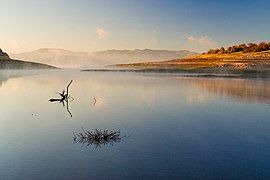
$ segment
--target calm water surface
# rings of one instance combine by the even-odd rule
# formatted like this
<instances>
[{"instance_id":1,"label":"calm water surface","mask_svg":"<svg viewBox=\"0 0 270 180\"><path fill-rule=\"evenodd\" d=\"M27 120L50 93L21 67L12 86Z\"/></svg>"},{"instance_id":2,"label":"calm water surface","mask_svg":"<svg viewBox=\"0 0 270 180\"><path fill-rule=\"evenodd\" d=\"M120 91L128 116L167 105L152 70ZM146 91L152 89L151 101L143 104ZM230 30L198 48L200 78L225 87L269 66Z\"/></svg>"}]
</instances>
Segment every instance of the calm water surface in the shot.
<instances>
[{"instance_id":1,"label":"calm water surface","mask_svg":"<svg viewBox=\"0 0 270 180\"><path fill-rule=\"evenodd\" d=\"M75 71L31 72L13 72L1 71L0 76L0 171L1 179L182 179L205 178L237 178L248 179L261 178L270 179L270 80L242 79L182 77L176 75L146 74L103 72L83 72ZM82 132L82 128L91 131L96 129L116 131L120 130L122 138L120 142L98 147L92 144L88 146L73 142L73 133ZM49 103L49 98L58 98L57 91L62 91L72 78L74 81L70 88L70 95L75 99L69 102L69 107L72 117L61 103ZM97 99L95 106L93 97Z\"/></svg>"}]
</instances>

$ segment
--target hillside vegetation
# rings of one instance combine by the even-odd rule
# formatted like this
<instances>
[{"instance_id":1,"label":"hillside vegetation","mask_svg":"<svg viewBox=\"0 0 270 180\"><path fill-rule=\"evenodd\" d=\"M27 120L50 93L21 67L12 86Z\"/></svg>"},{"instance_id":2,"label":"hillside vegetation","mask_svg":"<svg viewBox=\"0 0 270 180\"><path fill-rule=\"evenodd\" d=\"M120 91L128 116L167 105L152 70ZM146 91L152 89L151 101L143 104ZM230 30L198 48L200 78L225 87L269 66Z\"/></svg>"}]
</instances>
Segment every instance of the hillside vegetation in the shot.
<instances>
[{"instance_id":1,"label":"hillside vegetation","mask_svg":"<svg viewBox=\"0 0 270 180\"><path fill-rule=\"evenodd\" d=\"M263 51L265 52L260 52L244 53L240 52L227 54L202 54L191 58L177 59L172 60L168 61L152 62L139 63L125 64L119 64L111 66L109 67L119 67L140 68L146 68L144 67L151 68L167 68L165 69L176 68L188 69L197 68L204 68L209 67L207 68L219 67L242 68L240 69L247 68L270 68L270 51Z\"/></svg>"},{"instance_id":2,"label":"hillside vegetation","mask_svg":"<svg viewBox=\"0 0 270 180\"><path fill-rule=\"evenodd\" d=\"M258 44L254 43L242 44L230 46L225 49L226 48L222 47L218 49L211 49L204 53L202 54L229 54L237 52L249 53L250 52L259 52L266 51L270 50L270 42L262 42Z\"/></svg>"},{"instance_id":3,"label":"hillside vegetation","mask_svg":"<svg viewBox=\"0 0 270 180\"><path fill-rule=\"evenodd\" d=\"M0 60L9 60L10 58L8 54L2 51L2 49L0 49Z\"/></svg>"}]
</instances>

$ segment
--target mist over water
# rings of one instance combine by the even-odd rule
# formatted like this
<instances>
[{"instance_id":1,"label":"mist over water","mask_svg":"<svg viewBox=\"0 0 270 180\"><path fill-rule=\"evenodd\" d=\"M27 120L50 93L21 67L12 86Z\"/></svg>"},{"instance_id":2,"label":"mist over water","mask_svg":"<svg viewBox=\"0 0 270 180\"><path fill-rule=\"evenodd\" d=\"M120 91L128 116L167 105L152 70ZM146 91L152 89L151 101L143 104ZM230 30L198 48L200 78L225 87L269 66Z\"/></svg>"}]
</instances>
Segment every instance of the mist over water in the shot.
<instances>
[{"instance_id":1,"label":"mist over water","mask_svg":"<svg viewBox=\"0 0 270 180\"><path fill-rule=\"evenodd\" d=\"M111 72L82 72L78 70L60 70L56 71L1 71L0 76L0 162L1 166L0 173L3 179L131 179L144 179L215 178L225 177L232 178L265 178L270 177L269 165L270 134L269 108L270 98L270 81L266 79L205 78L187 77L182 77L177 74L159 74ZM88 146L73 142L73 132L78 133L84 130L93 132L97 130L120 131L122 139L118 142L97 147L93 144ZM72 117L61 103L50 103L48 99L60 97L57 93L65 89L70 80L74 80L70 87L70 96L75 99L69 102L69 107Z\"/></svg>"}]
</instances>

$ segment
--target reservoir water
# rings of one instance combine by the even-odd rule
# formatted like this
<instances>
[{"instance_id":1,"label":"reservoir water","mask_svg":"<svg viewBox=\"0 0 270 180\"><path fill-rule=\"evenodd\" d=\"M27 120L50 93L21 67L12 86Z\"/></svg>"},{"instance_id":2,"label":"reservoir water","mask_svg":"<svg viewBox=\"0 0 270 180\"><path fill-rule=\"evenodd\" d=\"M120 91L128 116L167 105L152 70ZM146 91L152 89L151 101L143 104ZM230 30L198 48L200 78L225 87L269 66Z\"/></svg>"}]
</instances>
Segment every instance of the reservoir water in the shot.
<instances>
[{"instance_id":1,"label":"reservoir water","mask_svg":"<svg viewBox=\"0 0 270 180\"><path fill-rule=\"evenodd\" d=\"M32 71L21 72L17 71L0 71L0 179L183 179L208 178L215 179L219 178L240 179L270 179L270 79L247 79L212 77L183 77L178 74L158 74L115 72L84 72L77 70L42 71ZM97 145L77 142L73 139L74 133L79 133L84 131L94 131L96 130L120 131L120 140ZM74 80L69 89L71 98L68 105L57 102L51 103L48 99L60 97L57 93L65 89L70 80Z\"/></svg>"}]
</instances>

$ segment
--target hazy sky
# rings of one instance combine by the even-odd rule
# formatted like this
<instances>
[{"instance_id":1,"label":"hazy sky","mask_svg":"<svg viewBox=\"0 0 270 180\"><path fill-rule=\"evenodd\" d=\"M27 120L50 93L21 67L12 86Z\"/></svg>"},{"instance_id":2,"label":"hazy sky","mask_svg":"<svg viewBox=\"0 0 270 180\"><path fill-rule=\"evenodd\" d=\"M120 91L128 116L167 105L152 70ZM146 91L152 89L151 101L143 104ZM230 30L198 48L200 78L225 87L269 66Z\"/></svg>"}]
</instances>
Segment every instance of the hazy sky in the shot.
<instances>
[{"instance_id":1,"label":"hazy sky","mask_svg":"<svg viewBox=\"0 0 270 180\"><path fill-rule=\"evenodd\" d=\"M226 46L234 43L268 41L270 40L270 1L266 0L0 0L1 23L0 38L0 47L8 52L19 52L35 50L39 48L50 47L67 49L75 51L95 51L111 49L145 49L143 48L176 50L185 49L201 52L212 47Z\"/></svg>"}]
</instances>

